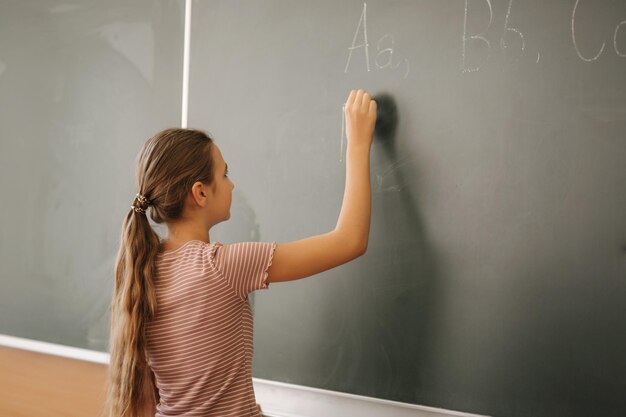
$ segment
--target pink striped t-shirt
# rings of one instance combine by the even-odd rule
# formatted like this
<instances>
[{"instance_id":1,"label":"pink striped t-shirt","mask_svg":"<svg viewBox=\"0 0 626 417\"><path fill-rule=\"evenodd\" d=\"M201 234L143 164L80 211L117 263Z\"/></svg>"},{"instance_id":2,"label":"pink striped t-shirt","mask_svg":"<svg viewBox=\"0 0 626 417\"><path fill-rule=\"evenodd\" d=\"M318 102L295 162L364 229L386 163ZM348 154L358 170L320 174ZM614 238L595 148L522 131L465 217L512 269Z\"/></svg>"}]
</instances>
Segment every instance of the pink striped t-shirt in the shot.
<instances>
[{"instance_id":1,"label":"pink striped t-shirt","mask_svg":"<svg viewBox=\"0 0 626 417\"><path fill-rule=\"evenodd\" d=\"M251 291L268 288L267 274L276 246L275 242L249 242L225 245L219 242L206 243L198 240L191 240L174 250L160 253L156 262L157 271L156 278L157 312L147 328L147 350L149 363L154 373L160 396L156 409L156 417L187 416L262 416L257 409L252 383L253 321L247 296Z\"/></svg>"}]
</instances>

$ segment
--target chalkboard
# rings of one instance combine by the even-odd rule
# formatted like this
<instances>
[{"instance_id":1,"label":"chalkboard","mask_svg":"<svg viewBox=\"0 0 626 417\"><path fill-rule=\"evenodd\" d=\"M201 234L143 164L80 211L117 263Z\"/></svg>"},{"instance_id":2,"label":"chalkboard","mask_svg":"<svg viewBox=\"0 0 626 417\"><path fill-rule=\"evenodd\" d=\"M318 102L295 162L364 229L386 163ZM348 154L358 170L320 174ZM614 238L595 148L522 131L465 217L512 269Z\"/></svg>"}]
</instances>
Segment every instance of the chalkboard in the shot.
<instances>
[{"instance_id":1,"label":"chalkboard","mask_svg":"<svg viewBox=\"0 0 626 417\"><path fill-rule=\"evenodd\" d=\"M0 237L0 333L102 351L107 351L114 263L118 248L122 219L128 211L135 193L134 176L136 155L145 139L164 127L180 125L184 5L170 1L50 1L0 2L0 183L2 231Z\"/></svg>"},{"instance_id":2,"label":"chalkboard","mask_svg":"<svg viewBox=\"0 0 626 417\"><path fill-rule=\"evenodd\" d=\"M425 0L313 2L194 1L191 24L189 126L208 130L220 148L235 184L231 220L212 229L211 240L288 242L334 229L344 190L346 141L341 107L352 87L392 96L399 112L394 136L375 139L372 150L372 220L368 252L358 260L312 278L271 287L255 294L255 377L393 400L495 416L626 416L626 137L626 2L616 1ZM0 212L0 333L106 351L112 276L121 222L134 196L134 159L144 139L165 126L180 126L184 1L92 1L0 2Z\"/></svg>"},{"instance_id":3,"label":"chalkboard","mask_svg":"<svg viewBox=\"0 0 626 417\"><path fill-rule=\"evenodd\" d=\"M613 1L395 1L239 2L230 0L193 3L189 126L208 127L222 151L235 184L232 220L216 227L212 239L286 242L333 230L341 206L345 175L345 138L342 132L342 104L352 87L393 96L398 110L398 124L394 139L374 142L372 153L372 221L368 252L356 261L316 277L293 283L273 285L269 291L255 294L255 377L407 402L498 416L626 416L626 139L626 2Z\"/></svg>"}]
</instances>

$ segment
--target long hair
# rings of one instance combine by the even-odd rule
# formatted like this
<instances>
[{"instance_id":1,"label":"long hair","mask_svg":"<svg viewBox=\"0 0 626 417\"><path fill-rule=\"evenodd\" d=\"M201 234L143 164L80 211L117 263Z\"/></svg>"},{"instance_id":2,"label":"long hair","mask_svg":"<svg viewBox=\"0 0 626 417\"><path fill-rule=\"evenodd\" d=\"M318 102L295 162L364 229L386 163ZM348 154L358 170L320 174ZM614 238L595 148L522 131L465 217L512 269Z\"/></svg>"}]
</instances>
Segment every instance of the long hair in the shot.
<instances>
[{"instance_id":1,"label":"long hair","mask_svg":"<svg viewBox=\"0 0 626 417\"><path fill-rule=\"evenodd\" d=\"M115 266L115 278L111 309L110 360L108 372L107 412L110 417L134 417L154 415L158 394L153 373L150 368L146 352L146 329L158 309L155 288L156 273L155 260L161 248L160 239L149 223L147 215L156 223L168 222L182 217L185 199L196 181L209 185L213 184L214 163L211 152L213 141L207 134L199 130L171 128L158 133L146 141L138 155L136 171L136 192L147 200L137 197L132 205L139 209L130 208L123 221L119 249Z\"/></svg>"}]
</instances>

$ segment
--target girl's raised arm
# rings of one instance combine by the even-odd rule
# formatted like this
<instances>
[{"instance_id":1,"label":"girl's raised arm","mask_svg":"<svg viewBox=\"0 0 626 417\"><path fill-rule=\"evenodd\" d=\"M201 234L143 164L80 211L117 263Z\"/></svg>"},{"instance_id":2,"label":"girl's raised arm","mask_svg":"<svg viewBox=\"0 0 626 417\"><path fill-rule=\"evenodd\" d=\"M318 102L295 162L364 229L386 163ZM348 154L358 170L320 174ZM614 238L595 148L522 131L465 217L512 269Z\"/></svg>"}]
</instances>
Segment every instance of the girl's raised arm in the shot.
<instances>
[{"instance_id":1,"label":"girl's raised arm","mask_svg":"<svg viewBox=\"0 0 626 417\"><path fill-rule=\"evenodd\" d=\"M272 265L268 269L268 282L280 282L294 280L310 276L333 268L361 256L367 250L371 211L370 168L370 161L369 157L377 110L376 103L365 90L352 90L345 105L346 131L348 145L346 155L346 182L342 206L335 229L331 232L284 244L277 244L273 257Z\"/></svg>"}]
</instances>

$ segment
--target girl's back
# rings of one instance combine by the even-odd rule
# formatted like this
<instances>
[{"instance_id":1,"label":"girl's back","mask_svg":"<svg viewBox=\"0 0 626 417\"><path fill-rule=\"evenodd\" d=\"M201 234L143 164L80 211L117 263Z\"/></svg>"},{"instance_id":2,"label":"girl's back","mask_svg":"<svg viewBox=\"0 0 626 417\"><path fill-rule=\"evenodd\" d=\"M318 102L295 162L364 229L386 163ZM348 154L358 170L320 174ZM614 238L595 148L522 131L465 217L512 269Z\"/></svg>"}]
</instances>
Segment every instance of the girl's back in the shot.
<instances>
[{"instance_id":1,"label":"girl's back","mask_svg":"<svg viewBox=\"0 0 626 417\"><path fill-rule=\"evenodd\" d=\"M271 262L276 244L251 242L229 245L192 240L175 250L161 253L157 260L156 290L158 310L147 329L147 344L148 362L154 373L161 399L156 409L156 416L259 415L252 386L253 322L247 298L249 292L267 287L267 270Z\"/></svg>"}]
</instances>

